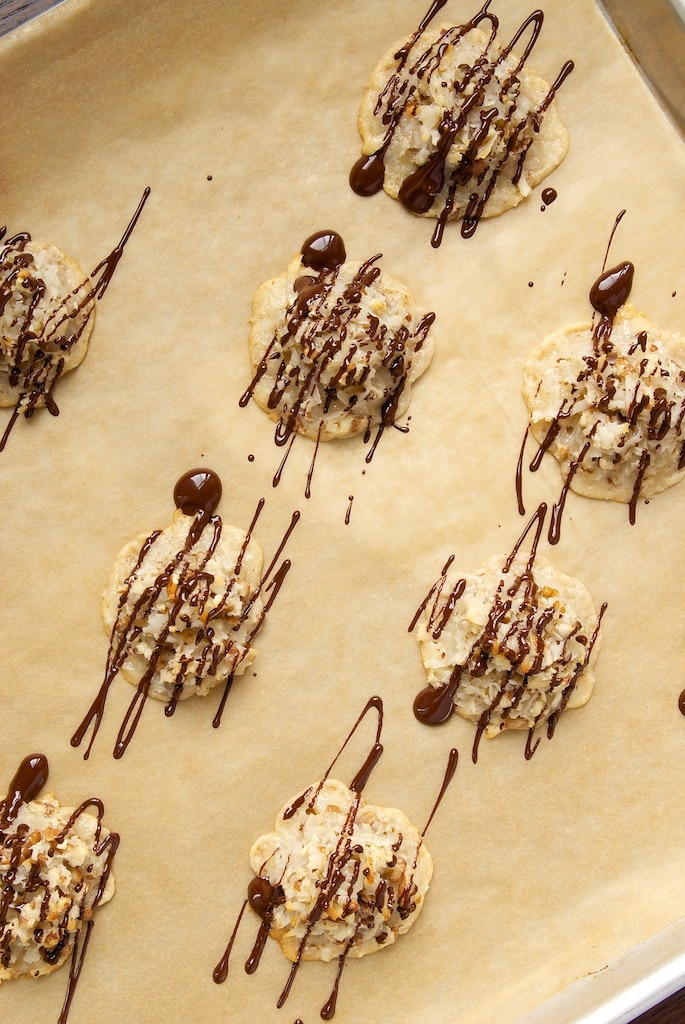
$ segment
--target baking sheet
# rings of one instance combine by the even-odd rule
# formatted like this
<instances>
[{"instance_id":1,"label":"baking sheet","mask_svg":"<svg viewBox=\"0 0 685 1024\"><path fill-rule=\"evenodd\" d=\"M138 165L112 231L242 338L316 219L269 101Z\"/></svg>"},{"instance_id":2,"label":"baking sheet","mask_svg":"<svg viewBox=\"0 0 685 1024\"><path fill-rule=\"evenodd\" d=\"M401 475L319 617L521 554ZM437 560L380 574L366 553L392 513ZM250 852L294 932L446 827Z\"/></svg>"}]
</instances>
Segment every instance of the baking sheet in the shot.
<instances>
[{"instance_id":1,"label":"baking sheet","mask_svg":"<svg viewBox=\"0 0 685 1024\"><path fill-rule=\"evenodd\" d=\"M587 292L600 266L614 217L626 208L611 255L636 263L633 302L660 326L683 330L680 277L685 245L677 220L685 193L684 147L591 2L550 3L531 65L550 81L568 56L577 66L558 98L572 141L568 157L550 180L559 198L542 213L537 196L464 241L453 226L436 252L429 245L430 224L410 217L384 195L362 201L348 189L347 174L360 149L354 121L363 85L382 52L416 26L425 9L413 3L263 3L242 11L225 5L71 0L0 43L0 80L5 118L1 222L58 244L90 269L114 246L146 186L151 197L102 304L87 359L56 391L61 413L18 424L2 457L3 568L0 773L7 781L24 754L43 749L51 763L51 786L64 804L99 794L123 840L115 864L118 894L99 916L69 1021L232 1021L315 1019L333 984L333 965L304 964L285 1008L275 1009L289 966L272 942L253 978L241 971L257 925L241 930L228 982L216 987L210 974L228 939L249 878L248 848L290 796L321 776L371 693L385 699L384 754L365 791L369 800L401 807L420 827L430 811L451 745L462 752L456 776L427 838L437 868L424 913L412 931L389 950L346 966L335 1021L512 1023L568 983L601 967L685 914L681 788L684 725L676 704L683 681L681 484L640 508L633 528L623 507L570 496L554 561L608 605L595 694L587 707L564 716L553 739L526 763L520 734L482 744L477 766L469 762L473 728L459 719L433 731L415 722L410 704L424 677L408 622L450 552L467 573L512 546L523 525L515 507L514 468L526 420L519 383L530 348L556 327L588 318ZM169 522L175 479L196 464L213 466L224 480L222 517L245 528L260 497L267 498L256 539L273 553L295 508L303 516L287 548L293 567L259 637L256 671L235 685L220 730L210 728L219 695L185 705L168 721L158 703L148 707L125 758L114 762L110 751L131 692L123 682L114 687L102 730L88 763L68 743L102 678L108 642L99 620L99 598L116 553L129 538ZM252 291L283 268L308 234L325 226L342 232L351 259L384 252L383 264L436 313L436 360L414 391L409 434L387 431L371 464L355 440L319 451L309 501L303 495L313 447L298 441L277 489L270 484L279 460L271 424L257 408L237 406L250 377L246 340ZM57 1018L66 982L65 970L46 979L1 986L2 1016L39 1024ZM549 465L525 485L528 506L559 493L557 467ZM506 36L529 11L514 1L497 3ZM349 783L368 745L362 735L339 771ZM452 0L446 14L465 21L476 7Z\"/></svg>"}]
</instances>

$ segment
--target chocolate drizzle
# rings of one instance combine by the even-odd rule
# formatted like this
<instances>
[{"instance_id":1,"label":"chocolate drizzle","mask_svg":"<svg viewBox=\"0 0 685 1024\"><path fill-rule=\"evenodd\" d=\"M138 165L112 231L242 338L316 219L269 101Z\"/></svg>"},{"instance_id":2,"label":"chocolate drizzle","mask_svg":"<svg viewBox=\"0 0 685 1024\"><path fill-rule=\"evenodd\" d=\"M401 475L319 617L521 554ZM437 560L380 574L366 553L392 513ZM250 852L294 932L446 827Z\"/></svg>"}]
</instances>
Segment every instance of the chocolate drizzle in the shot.
<instances>
[{"instance_id":1,"label":"chocolate drizzle","mask_svg":"<svg viewBox=\"0 0 685 1024\"><path fill-rule=\"evenodd\" d=\"M312 811L327 779L348 744L367 715L374 710L377 716L376 734L367 756L350 787L354 796L338 838L330 854L327 869L314 905L305 921L304 932L284 986L277 1001L277 1007L282 1009L292 988L314 926L337 896L339 903L341 890L347 893L342 903L342 918L355 913L353 886L363 848L352 841L355 822L361 803L361 793L382 752L383 702L380 696L371 696L320 782L306 789L283 813L284 819L289 819L304 807L305 816ZM260 873L252 878L225 951L212 972L215 983L222 983L228 977L229 959L247 903L261 919L257 935L245 965L246 972L251 975L257 969L271 928L274 911L287 899L279 880L271 880ZM398 883L397 891L382 878L377 886L375 909L380 912L386 906L389 914L394 906L403 921L416 910L416 888L414 878L424 837L455 773L458 762L457 749L451 749L442 785L416 848L407 881ZM336 1008L341 977L349 952L359 940L356 928L339 956L333 988L320 1013L323 1020L332 1020ZM405 838L400 834L391 848L396 856ZM353 864L352 884L346 878L345 869L349 862ZM381 935L375 940L382 944L387 936Z\"/></svg>"},{"instance_id":2,"label":"chocolate drizzle","mask_svg":"<svg viewBox=\"0 0 685 1024\"><path fill-rule=\"evenodd\" d=\"M585 366L578 376L570 395L564 398L529 464L529 472L537 472L544 455L554 444L566 421L575 414L577 404L583 400L586 380L592 378L602 395L597 405L598 412L605 412L615 395L617 386L612 377L614 360L620 355L611 340L615 318L630 296L634 277L634 265L629 261L623 261L606 270L609 251L615 232L626 211L622 210L615 219L605 254L601 273L590 288L589 299L593 309L592 348L584 358ZM671 430L680 439L685 413L685 404L676 416L665 390L657 387L651 399L641 384L650 372L650 361L646 356L639 365L638 379L633 397L625 414L617 413L617 417L635 427L640 416L647 417L646 434L647 444L642 448L635 472L632 494L628 502L629 522L633 525L645 475L653 454ZM599 417L585 433L586 442L569 465L560 496L554 506L547 538L552 545L560 540L562 512L574 477L587 459L592 447L592 440L600 424ZM522 482L525 447L530 431L530 423L524 435L516 471L516 490L519 512L525 514ZM647 351L647 332L642 330L628 350L628 356ZM681 442L678 470L685 468L685 441ZM622 452L617 449L615 461L620 461ZM670 376L662 368L661 376Z\"/></svg>"},{"instance_id":3,"label":"chocolate drizzle","mask_svg":"<svg viewBox=\"0 0 685 1024\"><path fill-rule=\"evenodd\" d=\"M41 400L54 417L60 413L53 396L53 391L64 369L66 355L78 343L92 320L94 301L102 299L123 254L124 248L132 233L151 190L146 188L136 211L119 242L108 256L97 265L93 272L51 311L38 338L34 329L33 315L46 290L46 282L35 275L29 277L32 293L17 341L13 364L10 368L9 381L11 386L20 388L16 404L0 440L0 452L2 452L19 417L31 418ZM23 232L6 239L0 253L0 316L12 296L14 285L20 271L34 268L33 256L24 250L31 239L30 233ZM66 334L58 334L71 320L75 328ZM85 312L81 325L76 326L76 318ZM32 353L27 367L21 365L28 354ZM6 232L4 227L0 233L1 242Z\"/></svg>"},{"instance_id":4,"label":"chocolate drizzle","mask_svg":"<svg viewBox=\"0 0 685 1024\"><path fill-rule=\"evenodd\" d=\"M47 858L51 856L56 848L63 843L81 815L94 809L97 820L92 849L96 856L106 855L103 872L91 902L79 905L77 918L71 912L74 900L70 900L67 914L51 923L50 934L57 932L57 941L48 945L40 945L43 934L40 928L34 928L34 940L39 944L41 958L49 965L58 964L67 946L72 945L70 969L65 997L57 1024L66 1024L81 972L94 923L92 914L102 900L119 842L119 835L112 832L102 837L103 802L91 797L76 808L58 834L51 838ZM13 933L8 924L8 915L12 906L15 874L21 863L32 858L31 849L36 841L35 833L30 832L28 825L22 823L12 832L12 826L23 805L37 798L48 780L49 769L47 758L42 754L33 754L23 759L9 786L6 797L0 804L0 847L9 852L9 865L0 890L0 963L4 969L9 966ZM41 878L37 861L25 884L27 893L43 889L42 905L47 913L52 893L52 884L44 874Z\"/></svg>"},{"instance_id":5,"label":"chocolate drizzle","mask_svg":"<svg viewBox=\"0 0 685 1024\"><path fill-rule=\"evenodd\" d=\"M544 19L543 11L535 10L523 22L510 41L495 57L492 52L499 23L495 15L489 12L490 0L486 1L478 13L466 24L442 29L436 40L422 49L417 45L444 2L434 2L408 42L394 54L396 64L377 100L374 112L386 130L381 145L374 153L362 155L351 168L349 183L355 193L366 198L381 190L385 180L385 158L402 121L412 115L421 87L437 73L444 53L483 23L489 30L485 44L472 66L461 65L453 87L453 95L438 127L438 141L426 161L407 176L400 186L398 198L409 212L420 215L431 212L439 198L442 203L432 241L433 248L441 244L446 222L452 214L458 189L470 189L470 196L463 216L461 232L466 239L474 234L500 177L517 185L522 175L527 154L540 129L541 122L559 87L573 68L573 61L567 61L543 100L525 115L518 112L519 77L540 33ZM456 168L446 166L457 140L470 123L470 140ZM491 163L479 156L479 149L492 131L496 136ZM508 69L505 63L526 34L528 38L513 70ZM487 88L495 81L498 87L498 106L488 105Z\"/></svg>"},{"instance_id":6,"label":"chocolate drizzle","mask_svg":"<svg viewBox=\"0 0 685 1024\"><path fill-rule=\"evenodd\" d=\"M406 431L395 423L400 402L409 382L413 354L422 350L436 314L426 313L414 324L403 322L393 330L369 313L360 338L355 339L351 331L358 328L364 295L380 277L381 252L362 263L350 282L334 294L346 253L343 238L331 229L310 234L301 247L302 265L312 272L297 277L293 283L293 292L283 323L279 325L254 371L251 382L238 401L244 409L265 377L269 380L269 391L264 401L268 410L279 413L274 435L275 445L286 449L272 481L274 488L279 484L299 428L306 423L315 446L306 482L305 497L310 498L316 458L329 417L357 417L356 433L366 425L365 444L370 442L374 425L377 429L365 461L370 463L383 433L389 425ZM375 373L374 388L383 394L379 415L361 410L365 388L371 384ZM382 363L374 369L370 358L382 350Z\"/></svg>"},{"instance_id":7,"label":"chocolate drizzle","mask_svg":"<svg viewBox=\"0 0 685 1024\"><path fill-rule=\"evenodd\" d=\"M164 654L164 645L187 597L193 594L192 601L202 601L205 567L220 541L222 530L222 518L214 512L220 501L222 489L218 475L210 469L194 469L179 478L174 490L174 502L190 520L185 545L129 609L131 589L148 555L153 549L162 531L156 530L146 538L120 597L117 616L111 635L104 680L97 695L71 739L71 746L79 746L92 726L91 736L83 756L87 760L103 719L109 690L129 655L130 644L140 631L140 620L146 618L176 572L180 573L176 590L177 596L164 624L159 631L146 669L139 681L119 730L113 752L115 758L121 758L132 739L143 712L157 666ZM255 624L250 630L246 640L248 646L259 631L291 567L289 558L278 564L290 536L300 518L300 513L296 510L271 561L250 599L242 609L234 630L240 628L263 593L267 595ZM196 671L215 675L222 658L233 657L233 669L239 656L238 647L232 654L230 644L212 645L211 617L222 613L234 583L231 579L221 600L212 611L198 641L205 644ZM239 576L248 545L265 502L260 499L233 568L233 579ZM164 710L168 718L174 713L182 687L191 668L188 663ZM228 676L220 703L212 724L218 729L233 680L232 671ZM206 529L211 533L198 567L191 564L190 558Z\"/></svg>"},{"instance_id":8,"label":"chocolate drizzle","mask_svg":"<svg viewBox=\"0 0 685 1024\"><path fill-rule=\"evenodd\" d=\"M414 716L423 724L436 726L448 720L455 710L455 697L465 674L477 678L486 673L492 650L505 651L511 666L477 722L471 758L476 764L480 741L495 710L499 708L506 694L510 702L503 712L505 716L518 705L526 690L529 678L541 670L543 661L543 632L553 616L553 609L540 607L538 589L532 573L548 507L543 502L532 516L502 567L500 582L488 611L485 625L473 642L466 658L454 666L447 682L437 686L428 685L418 692L413 705ZM466 585L465 578L459 578L449 592L445 594L447 574L452 562L451 557L419 608L408 629L412 632L423 613L428 612L427 632L437 640L447 624ZM565 652L559 656L560 667L551 683L553 689L563 687L558 709L547 718L547 734L551 740L559 716L566 707L580 677L588 666L606 607L602 605L594 634L585 647L584 657L565 681L561 674ZM523 566L512 579L509 575L520 548L532 531L530 551ZM516 672L532 652L531 636L535 645L535 657L511 696L511 686ZM504 640L498 638L498 629L508 616L517 595L522 602L520 615L512 615ZM526 760L531 758L538 745L531 746L534 730L544 719L546 712L544 708L530 729L525 752ZM580 622L563 642L564 652L568 641L579 634Z\"/></svg>"}]
</instances>

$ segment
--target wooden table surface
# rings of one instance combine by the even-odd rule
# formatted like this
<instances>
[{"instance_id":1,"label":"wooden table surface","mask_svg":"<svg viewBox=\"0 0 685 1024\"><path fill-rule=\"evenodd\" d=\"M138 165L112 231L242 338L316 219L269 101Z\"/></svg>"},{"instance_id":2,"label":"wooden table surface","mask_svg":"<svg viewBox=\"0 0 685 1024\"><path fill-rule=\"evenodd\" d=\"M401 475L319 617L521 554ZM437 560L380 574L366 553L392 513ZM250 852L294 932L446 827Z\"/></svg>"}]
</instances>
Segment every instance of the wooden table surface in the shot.
<instances>
[{"instance_id":1,"label":"wooden table surface","mask_svg":"<svg viewBox=\"0 0 685 1024\"><path fill-rule=\"evenodd\" d=\"M61 0L0 0L0 35L7 33L25 21L56 5ZM633 1024L685 1024L685 988L634 1020Z\"/></svg>"}]
</instances>

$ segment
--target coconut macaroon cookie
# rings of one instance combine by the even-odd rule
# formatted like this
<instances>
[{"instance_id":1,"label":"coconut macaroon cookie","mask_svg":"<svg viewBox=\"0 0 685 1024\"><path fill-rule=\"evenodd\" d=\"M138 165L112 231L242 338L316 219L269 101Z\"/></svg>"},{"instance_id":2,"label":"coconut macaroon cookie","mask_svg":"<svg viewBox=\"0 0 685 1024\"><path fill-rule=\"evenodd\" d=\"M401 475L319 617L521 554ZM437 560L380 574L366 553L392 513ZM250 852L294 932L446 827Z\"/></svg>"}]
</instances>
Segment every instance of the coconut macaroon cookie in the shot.
<instances>
[{"instance_id":1,"label":"coconut macaroon cookie","mask_svg":"<svg viewBox=\"0 0 685 1024\"><path fill-rule=\"evenodd\" d=\"M82 929L92 926L92 917L97 906L110 900L114 892L114 880L109 869L120 838L102 824L103 805L95 798L77 808L62 807L53 794L26 799L27 794L11 787L9 796L0 806L0 982L24 976L38 977L58 969L79 945ZM47 761L39 754L23 760L15 780L47 775Z\"/></svg>"},{"instance_id":2,"label":"coconut macaroon cookie","mask_svg":"<svg viewBox=\"0 0 685 1024\"><path fill-rule=\"evenodd\" d=\"M493 557L474 575L460 576L447 565L425 603L416 628L428 684L413 704L417 718L429 724L439 724L453 712L477 724L481 733L491 738L508 729L531 729L558 716L564 709L579 707L590 698L594 683L593 664L598 652L600 614L596 613L591 597L583 584L555 569L540 557L526 560L519 554L510 558Z\"/></svg>"},{"instance_id":3,"label":"coconut macaroon cookie","mask_svg":"<svg viewBox=\"0 0 685 1024\"><path fill-rule=\"evenodd\" d=\"M190 516L179 506L169 526L150 535L142 534L123 547L118 556L103 596L102 615L107 630L111 634L107 673L109 678L119 670L128 681L158 699L175 703L196 695L204 695L229 676L242 674L254 659L256 652L250 643L263 618L263 605L259 595L263 555L258 543L241 529L223 523L219 515L201 514Z\"/></svg>"},{"instance_id":4,"label":"coconut macaroon cookie","mask_svg":"<svg viewBox=\"0 0 685 1024\"><path fill-rule=\"evenodd\" d=\"M0 250L0 407L17 407L21 413L51 403L51 393L59 377L78 366L85 356L95 316L94 286L75 261L53 245L33 241L25 233L6 240Z\"/></svg>"},{"instance_id":5,"label":"coconut macaroon cookie","mask_svg":"<svg viewBox=\"0 0 685 1024\"><path fill-rule=\"evenodd\" d=\"M347 262L343 240L336 232L323 231L309 237L284 274L264 283L255 294L249 345L253 379L241 402L245 404L251 396L277 424L276 443L284 443L293 431L322 442L392 425L408 408L412 383L428 368L434 347L429 331L435 316L419 309L407 288L379 268L380 253L363 263Z\"/></svg>"},{"instance_id":6,"label":"coconut macaroon cookie","mask_svg":"<svg viewBox=\"0 0 685 1024\"><path fill-rule=\"evenodd\" d=\"M434 5L413 36L392 47L374 70L362 100L358 120L363 152L350 174L350 185L359 195L371 195L383 188L414 214L440 219L432 244L439 245L446 220L463 218L462 235L472 235L481 217L494 217L515 206L563 160L568 148L568 137L552 99L573 65L567 61L552 87L525 65L542 26L543 13L535 10L506 45L497 38L498 19L484 8L466 25L429 25L440 5Z\"/></svg>"},{"instance_id":7,"label":"coconut macaroon cookie","mask_svg":"<svg viewBox=\"0 0 685 1024\"><path fill-rule=\"evenodd\" d=\"M657 328L628 304L622 305L611 319L610 330L599 330L590 322L555 331L532 355L525 368L523 394L530 413L530 430L543 451L549 450L559 462L567 486L581 495L630 503L632 520L638 497L649 498L679 481L685 469L685 338Z\"/></svg>"},{"instance_id":8,"label":"coconut macaroon cookie","mask_svg":"<svg viewBox=\"0 0 685 1024\"><path fill-rule=\"evenodd\" d=\"M310 960L329 961L338 956L360 957L379 951L411 928L421 909L432 875L432 860L417 829L400 810L366 804L359 793L332 779L326 779L286 804L277 818L274 831L257 839L249 855L255 877L249 886L249 901L291 961Z\"/></svg>"}]
</instances>

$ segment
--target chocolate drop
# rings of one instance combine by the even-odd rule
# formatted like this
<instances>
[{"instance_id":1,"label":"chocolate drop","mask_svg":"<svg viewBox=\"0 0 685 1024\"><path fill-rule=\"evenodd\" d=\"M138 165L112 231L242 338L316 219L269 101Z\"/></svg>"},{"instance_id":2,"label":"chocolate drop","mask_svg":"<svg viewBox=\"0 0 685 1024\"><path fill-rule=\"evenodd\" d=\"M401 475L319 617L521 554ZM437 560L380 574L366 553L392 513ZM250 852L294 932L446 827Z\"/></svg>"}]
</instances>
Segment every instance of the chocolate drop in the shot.
<instances>
[{"instance_id":1,"label":"chocolate drop","mask_svg":"<svg viewBox=\"0 0 685 1024\"><path fill-rule=\"evenodd\" d=\"M594 309L601 315L610 319L614 318L618 310L627 300L631 292L634 273L634 266L630 261L625 261L615 267L603 273L595 282L590 291L590 301Z\"/></svg>"},{"instance_id":2,"label":"chocolate drop","mask_svg":"<svg viewBox=\"0 0 685 1024\"><path fill-rule=\"evenodd\" d=\"M268 880L260 876L255 876L248 885L248 899L251 907L262 919L266 919L277 905L285 901L285 894L280 886L272 886Z\"/></svg>"},{"instance_id":3,"label":"chocolate drop","mask_svg":"<svg viewBox=\"0 0 685 1024\"><path fill-rule=\"evenodd\" d=\"M174 489L174 503L185 515L192 516L201 510L209 515L215 510L220 501L222 493L222 485L219 477L214 471L207 469L193 469L182 476L177 482Z\"/></svg>"},{"instance_id":4,"label":"chocolate drop","mask_svg":"<svg viewBox=\"0 0 685 1024\"><path fill-rule=\"evenodd\" d=\"M403 182L399 191L398 197L403 205L409 212L420 215L428 212L434 204L435 198L443 188L445 173L445 156L438 150L420 167L409 175Z\"/></svg>"},{"instance_id":5,"label":"chocolate drop","mask_svg":"<svg viewBox=\"0 0 685 1024\"><path fill-rule=\"evenodd\" d=\"M368 197L377 193L382 189L385 175L385 167L382 150L368 156L362 155L355 163L350 171L349 182L350 186L357 195L364 197Z\"/></svg>"},{"instance_id":6,"label":"chocolate drop","mask_svg":"<svg viewBox=\"0 0 685 1024\"><path fill-rule=\"evenodd\" d=\"M441 724L449 719L454 711L453 694L449 685L445 685L437 688L428 685L417 694L413 704L413 711L416 718L424 724L435 725Z\"/></svg>"},{"instance_id":7,"label":"chocolate drop","mask_svg":"<svg viewBox=\"0 0 685 1024\"><path fill-rule=\"evenodd\" d=\"M685 690L683 690L679 696L678 705L681 714L685 715Z\"/></svg>"},{"instance_id":8,"label":"chocolate drop","mask_svg":"<svg viewBox=\"0 0 685 1024\"><path fill-rule=\"evenodd\" d=\"M542 190L541 196L543 203L547 206L554 202L557 197L557 193L555 189L550 187L547 187Z\"/></svg>"},{"instance_id":9,"label":"chocolate drop","mask_svg":"<svg viewBox=\"0 0 685 1024\"><path fill-rule=\"evenodd\" d=\"M34 799L39 793L47 781L48 775L48 760L43 754L32 754L23 759L10 784L5 800L0 803L0 827L6 827L15 819L22 805Z\"/></svg>"},{"instance_id":10,"label":"chocolate drop","mask_svg":"<svg viewBox=\"0 0 685 1024\"><path fill-rule=\"evenodd\" d=\"M311 234L305 241L301 249L302 261L303 265L309 267L318 272L324 270L332 270L342 265L347 257L343 238L336 232L329 229Z\"/></svg>"}]
</instances>

